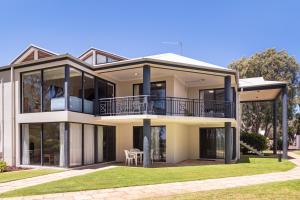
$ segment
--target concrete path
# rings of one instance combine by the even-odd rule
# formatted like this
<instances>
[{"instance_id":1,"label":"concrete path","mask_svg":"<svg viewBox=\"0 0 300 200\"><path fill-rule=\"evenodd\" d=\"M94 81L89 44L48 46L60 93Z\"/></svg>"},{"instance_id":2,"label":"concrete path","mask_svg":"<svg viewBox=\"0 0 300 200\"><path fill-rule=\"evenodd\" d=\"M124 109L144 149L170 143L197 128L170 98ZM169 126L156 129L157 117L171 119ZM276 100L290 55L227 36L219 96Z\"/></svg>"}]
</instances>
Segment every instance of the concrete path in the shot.
<instances>
[{"instance_id":1,"label":"concrete path","mask_svg":"<svg viewBox=\"0 0 300 200\"><path fill-rule=\"evenodd\" d=\"M247 176L231 177L227 178L213 179L198 181L179 182L173 183L140 186L126 187L122 188L108 189L85 191L77 192L61 193L44 195L12 198L9 199L39 199L46 199L50 200L59 199L82 200L97 199L101 200L112 199L116 200L119 199L137 199L175 195L195 192L229 188L254 185L258 184L300 179L300 156L293 153L289 153L290 156L295 157L291 161L298 165L298 166L293 169L286 172L282 172L265 174Z\"/></svg>"},{"instance_id":2,"label":"concrete path","mask_svg":"<svg viewBox=\"0 0 300 200\"><path fill-rule=\"evenodd\" d=\"M102 165L103 166L98 166L98 169L90 168L80 168L68 170L61 172L44 175L35 177L18 180L4 183L0 183L0 193L1 193L21 188L25 187L32 186L44 183L72 177L80 175L82 175L93 172L103 170L114 168L116 166L112 166Z\"/></svg>"}]
</instances>

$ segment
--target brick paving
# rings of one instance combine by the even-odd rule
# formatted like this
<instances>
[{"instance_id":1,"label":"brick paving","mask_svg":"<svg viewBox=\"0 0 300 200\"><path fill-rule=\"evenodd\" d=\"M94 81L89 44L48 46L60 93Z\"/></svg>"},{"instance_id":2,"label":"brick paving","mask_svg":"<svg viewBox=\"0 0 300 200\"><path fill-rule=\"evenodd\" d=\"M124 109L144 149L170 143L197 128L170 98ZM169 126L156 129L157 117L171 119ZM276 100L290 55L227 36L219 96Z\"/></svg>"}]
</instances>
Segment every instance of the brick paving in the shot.
<instances>
[{"instance_id":1,"label":"brick paving","mask_svg":"<svg viewBox=\"0 0 300 200\"><path fill-rule=\"evenodd\" d=\"M246 176L233 177L214 179L195 181L180 182L161 184L141 186L125 187L121 188L107 189L85 191L62 193L52 194L33 196L10 198L8 199L18 199L27 200L35 199L39 200L44 199L52 200L56 199L77 200L87 200L94 199L103 200L112 199L116 200L121 199L137 199L175 195L195 192L230 188L244 186L248 186L258 184L292 180L296 179L300 179L300 156L299 156L291 152L288 154L294 158L290 160L298 166L286 172L281 172L265 174Z\"/></svg>"}]
</instances>

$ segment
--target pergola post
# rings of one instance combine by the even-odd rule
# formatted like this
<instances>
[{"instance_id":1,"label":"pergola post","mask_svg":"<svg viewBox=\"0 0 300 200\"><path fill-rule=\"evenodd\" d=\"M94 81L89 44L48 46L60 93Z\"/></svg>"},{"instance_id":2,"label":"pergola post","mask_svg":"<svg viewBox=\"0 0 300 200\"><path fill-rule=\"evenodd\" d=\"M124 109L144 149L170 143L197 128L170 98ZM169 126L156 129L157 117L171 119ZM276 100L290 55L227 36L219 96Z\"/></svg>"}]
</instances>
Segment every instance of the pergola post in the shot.
<instances>
[{"instance_id":1,"label":"pergola post","mask_svg":"<svg viewBox=\"0 0 300 200\"><path fill-rule=\"evenodd\" d=\"M277 147L278 143L277 134L277 108L278 110L277 101L277 97L273 102L273 154L277 154Z\"/></svg>"},{"instance_id":2,"label":"pergola post","mask_svg":"<svg viewBox=\"0 0 300 200\"><path fill-rule=\"evenodd\" d=\"M232 114L231 111L232 96L231 81L231 76L225 76L224 81L224 101L225 109L225 117L227 118L231 117ZM225 164L227 164L231 163L232 157L232 139L231 126L231 122L225 122Z\"/></svg>"},{"instance_id":3,"label":"pergola post","mask_svg":"<svg viewBox=\"0 0 300 200\"><path fill-rule=\"evenodd\" d=\"M151 120L149 119L144 119L143 122L143 149L144 155L143 162L143 166L146 168L150 167L151 163ZM150 80L150 73L151 75L150 67L149 65L145 65L144 67L143 65L143 95L145 95L149 96L150 94L151 83ZM144 114L147 114L148 106L148 101L145 101L146 105L145 104L146 110L145 108L146 113ZM147 99L149 98L145 97L143 98Z\"/></svg>"},{"instance_id":4,"label":"pergola post","mask_svg":"<svg viewBox=\"0 0 300 200\"><path fill-rule=\"evenodd\" d=\"M282 88L282 142L283 158L286 159L288 158L288 145L287 128L288 123L287 120L287 108L288 96L287 91L288 93L287 86L286 86Z\"/></svg>"}]
</instances>

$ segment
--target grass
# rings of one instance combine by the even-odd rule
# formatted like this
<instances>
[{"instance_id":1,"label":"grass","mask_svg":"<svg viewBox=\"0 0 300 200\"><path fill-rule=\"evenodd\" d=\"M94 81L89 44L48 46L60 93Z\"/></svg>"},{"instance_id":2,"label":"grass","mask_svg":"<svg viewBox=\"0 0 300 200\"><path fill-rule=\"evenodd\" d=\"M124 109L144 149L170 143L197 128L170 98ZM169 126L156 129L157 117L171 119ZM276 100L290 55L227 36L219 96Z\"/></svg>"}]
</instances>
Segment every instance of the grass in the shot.
<instances>
[{"instance_id":1,"label":"grass","mask_svg":"<svg viewBox=\"0 0 300 200\"><path fill-rule=\"evenodd\" d=\"M28 178L44 175L59 172L63 170L47 169L29 169L27 170L23 170L8 172L0 173L0 183L1 183L18 180Z\"/></svg>"},{"instance_id":2,"label":"grass","mask_svg":"<svg viewBox=\"0 0 300 200\"><path fill-rule=\"evenodd\" d=\"M89 190L122 187L140 185L154 184L174 182L185 181L200 180L216 178L228 177L259 174L283 171L286 171L293 168L296 165L286 160L280 163L278 163L276 158L266 158L244 157L242 163L227 165L221 164L217 165L195 166L176 167L154 168L119 167L108 170L94 172L84 175L65 179L29 187L16 190L0 194L0 197L24 196L64 192Z\"/></svg>"},{"instance_id":3,"label":"grass","mask_svg":"<svg viewBox=\"0 0 300 200\"><path fill-rule=\"evenodd\" d=\"M185 194L176 196L172 196L160 198L158 199L165 200L177 199L184 200L193 200L195 199L200 200L204 200L208 199L213 200L222 199L239 200L243 199L244 200L283 200L281 199L298 200L300 197L300 180L295 180L291 181L279 182L273 183L263 184L252 186L239 187L235 188L218 190L213 190L205 192L201 192Z\"/></svg>"}]
</instances>

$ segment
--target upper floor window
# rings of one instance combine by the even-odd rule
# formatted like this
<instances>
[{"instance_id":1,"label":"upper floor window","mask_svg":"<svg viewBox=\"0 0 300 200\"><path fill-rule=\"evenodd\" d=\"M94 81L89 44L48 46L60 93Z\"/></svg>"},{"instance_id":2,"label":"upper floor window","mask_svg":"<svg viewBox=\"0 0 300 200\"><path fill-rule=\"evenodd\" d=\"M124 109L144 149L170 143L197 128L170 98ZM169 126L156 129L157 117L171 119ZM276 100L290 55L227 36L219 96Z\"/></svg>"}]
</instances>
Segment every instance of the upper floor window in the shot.
<instances>
[{"instance_id":1,"label":"upper floor window","mask_svg":"<svg viewBox=\"0 0 300 200\"><path fill-rule=\"evenodd\" d=\"M31 72L26 72L21 74L22 85L21 86L22 98L21 113L46 112L68 110L78 112L82 112L90 114L94 114L94 103L96 99L114 97L115 85L107 81L96 77L72 67L58 67L46 69L38 70ZM68 90L66 90L65 85L66 83L68 86ZM96 89L97 91L97 97L96 94Z\"/></svg>"},{"instance_id":2,"label":"upper floor window","mask_svg":"<svg viewBox=\"0 0 300 200\"><path fill-rule=\"evenodd\" d=\"M107 62L107 60L106 56L99 54L97 54L96 57L96 64L102 64Z\"/></svg>"},{"instance_id":3,"label":"upper floor window","mask_svg":"<svg viewBox=\"0 0 300 200\"><path fill-rule=\"evenodd\" d=\"M43 70L43 111L49 112L50 111L55 111L64 110L65 108L65 102L64 93L65 89L64 88L65 72L65 68L63 67L58 67L60 68L55 68L51 69Z\"/></svg>"},{"instance_id":4,"label":"upper floor window","mask_svg":"<svg viewBox=\"0 0 300 200\"><path fill-rule=\"evenodd\" d=\"M32 72L24 73L22 75L22 112L24 113L41 112L41 96L42 92L41 87L41 71L36 71Z\"/></svg>"},{"instance_id":5,"label":"upper floor window","mask_svg":"<svg viewBox=\"0 0 300 200\"><path fill-rule=\"evenodd\" d=\"M68 86L69 86L69 108L71 111L82 112L82 72L76 69L71 67L70 70L70 74Z\"/></svg>"}]
</instances>

